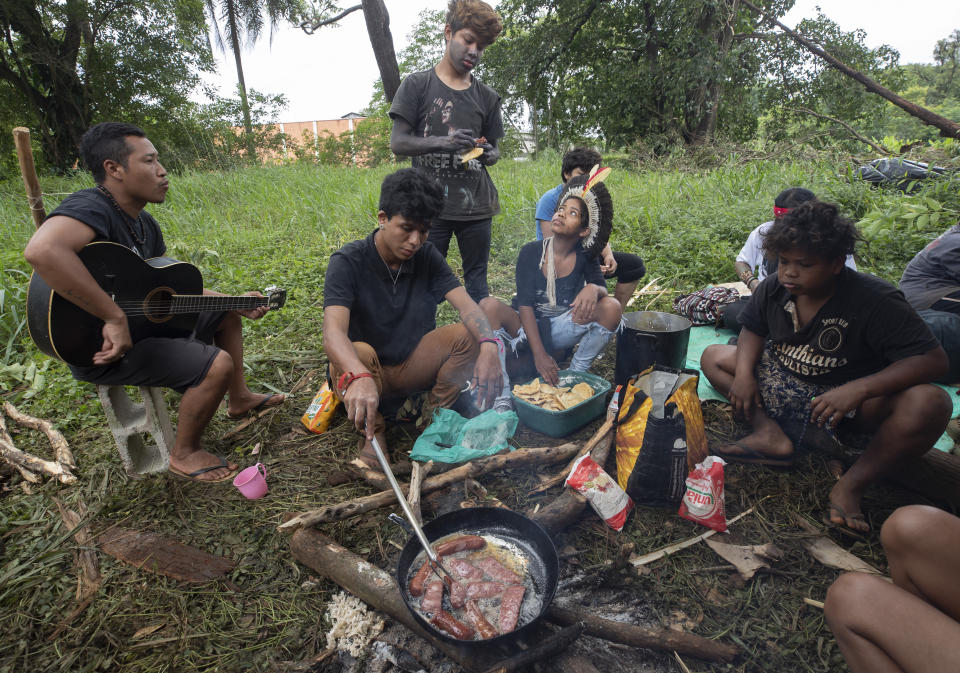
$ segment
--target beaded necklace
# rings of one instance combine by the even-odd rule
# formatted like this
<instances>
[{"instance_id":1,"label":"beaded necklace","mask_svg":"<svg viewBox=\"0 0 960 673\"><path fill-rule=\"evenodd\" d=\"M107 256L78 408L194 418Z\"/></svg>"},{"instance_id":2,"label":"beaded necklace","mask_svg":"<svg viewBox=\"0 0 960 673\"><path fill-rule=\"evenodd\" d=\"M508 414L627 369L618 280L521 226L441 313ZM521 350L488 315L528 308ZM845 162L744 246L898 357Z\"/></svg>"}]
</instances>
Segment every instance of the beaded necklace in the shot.
<instances>
[{"instance_id":1,"label":"beaded necklace","mask_svg":"<svg viewBox=\"0 0 960 673\"><path fill-rule=\"evenodd\" d=\"M142 219L142 213L139 213L135 221L138 226L140 233L138 234L134 228L132 223L134 220L120 206L110 191L102 185L97 185L97 190L101 192L110 202L115 210L119 213L127 229L137 245L143 248L145 243L145 228Z\"/></svg>"}]
</instances>

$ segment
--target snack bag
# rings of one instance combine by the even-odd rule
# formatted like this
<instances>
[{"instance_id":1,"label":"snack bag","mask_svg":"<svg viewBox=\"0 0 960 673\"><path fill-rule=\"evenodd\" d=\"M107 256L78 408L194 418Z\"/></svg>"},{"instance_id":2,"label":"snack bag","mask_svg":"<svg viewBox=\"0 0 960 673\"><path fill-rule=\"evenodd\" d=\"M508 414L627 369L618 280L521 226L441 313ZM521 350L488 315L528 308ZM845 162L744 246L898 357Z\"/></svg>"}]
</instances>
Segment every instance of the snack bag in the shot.
<instances>
[{"instance_id":1,"label":"snack bag","mask_svg":"<svg viewBox=\"0 0 960 673\"><path fill-rule=\"evenodd\" d=\"M328 381L325 381L302 416L301 422L307 430L316 434L321 434L327 430L340 400L333 394Z\"/></svg>"},{"instance_id":2,"label":"snack bag","mask_svg":"<svg viewBox=\"0 0 960 673\"><path fill-rule=\"evenodd\" d=\"M632 500L616 482L588 455L584 455L576 461L565 484L585 496L594 510L610 527L619 532L625 524L628 515L634 504Z\"/></svg>"},{"instance_id":3,"label":"snack bag","mask_svg":"<svg viewBox=\"0 0 960 673\"><path fill-rule=\"evenodd\" d=\"M715 456L707 456L702 462L697 464L686 479L686 489L678 513L682 517L721 532L727 531L724 502L724 460Z\"/></svg>"}]
</instances>

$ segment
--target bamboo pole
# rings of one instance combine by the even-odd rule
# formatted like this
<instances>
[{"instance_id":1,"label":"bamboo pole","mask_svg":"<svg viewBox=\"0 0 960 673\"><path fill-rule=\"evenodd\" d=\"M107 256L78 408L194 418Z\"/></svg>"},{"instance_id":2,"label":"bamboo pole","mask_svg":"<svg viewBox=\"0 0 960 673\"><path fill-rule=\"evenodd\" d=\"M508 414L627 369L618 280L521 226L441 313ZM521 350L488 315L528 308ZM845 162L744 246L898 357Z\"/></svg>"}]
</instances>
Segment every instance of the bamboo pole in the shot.
<instances>
[{"instance_id":1,"label":"bamboo pole","mask_svg":"<svg viewBox=\"0 0 960 673\"><path fill-rule=\"evenodd\" d=\"M35 226L39 228L45 217L42 195L35 167L30 140L30 130L25 127L15 127L13 131L13 136L28 203Z\"/></svg>"}]
</instances>

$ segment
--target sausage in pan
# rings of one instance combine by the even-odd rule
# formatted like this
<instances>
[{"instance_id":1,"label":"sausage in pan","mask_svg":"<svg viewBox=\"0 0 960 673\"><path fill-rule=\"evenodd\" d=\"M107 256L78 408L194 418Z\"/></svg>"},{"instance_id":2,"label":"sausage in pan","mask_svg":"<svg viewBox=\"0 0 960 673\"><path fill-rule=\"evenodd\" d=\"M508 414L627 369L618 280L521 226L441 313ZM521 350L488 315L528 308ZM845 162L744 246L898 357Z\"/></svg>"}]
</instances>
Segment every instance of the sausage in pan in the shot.
<instances>
[{"instance_id":1,"label":"sausage in pan","mask_svg":"<svg viewBox=\"0 0 960 673\"><path fill-rule=\"evenodd\" d=\"M496 629L485 617L474 601L468 600L466 603L466 611L468 617L480 634L482 639L487 639L495 637L499 635Z\"/></svg>"},{"instance_id":2,"label":"sausage in pan","mask_svg":"<svg viewBox=\"0 0 960 673\"><path fill-rule=\"evenodd\" d=\"M445 631L458 640L472 640L474 636L474 630L464 624L442 609L438 609L431 621L433 625Z\"/></svg>"},{"instance_id":3,"label":"sausage in pan","mask_svg":"<svg viewBox=\"0 0 960 673\"><path fill-rule=\"evenodd\" d=\"M411 596L418 597L422 595L426 580L430 575L431 569L428 561L423 563L420 569L410 581L409 588L409 592Z\"/></svg>"},{"instance_id":4,"label":"sausage in pan","mask_svg":"<svg viewBox=\"0 0 960 673\"><path fill-rule=\"evenodd\" d=\"M442 556L452 554L461 551L483 549L486 545L486 541L482 537L474 535L465 535L453 539L436 546L435 550L438 556Z\"/></svg>"}]
</instances>

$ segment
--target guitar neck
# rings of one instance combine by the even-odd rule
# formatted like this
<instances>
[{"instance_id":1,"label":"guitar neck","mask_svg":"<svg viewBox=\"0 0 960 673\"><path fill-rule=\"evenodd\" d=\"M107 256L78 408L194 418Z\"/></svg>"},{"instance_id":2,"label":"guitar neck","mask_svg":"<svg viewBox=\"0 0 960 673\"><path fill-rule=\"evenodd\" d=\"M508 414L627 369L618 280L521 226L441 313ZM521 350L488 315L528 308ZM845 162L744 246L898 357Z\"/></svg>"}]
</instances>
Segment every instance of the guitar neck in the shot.
<instances>
[{"instance_id":1,"label":"guitar neck","mask_svg":"<svg viewBox=\"0 0 960 673\"><path fill-rule=\"evenodd\" d=\"M265 297L247 296L190 295L173 295L169 313L176 314L238 310L242 310L254 308L268 304L269 298Z\"/></svg>"}]
</instances>

